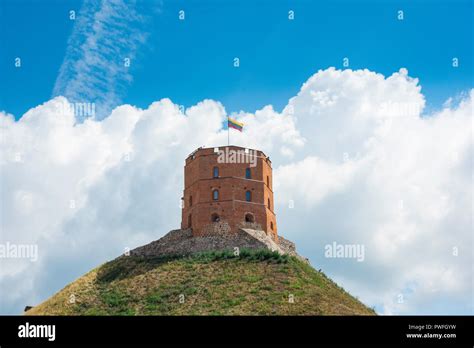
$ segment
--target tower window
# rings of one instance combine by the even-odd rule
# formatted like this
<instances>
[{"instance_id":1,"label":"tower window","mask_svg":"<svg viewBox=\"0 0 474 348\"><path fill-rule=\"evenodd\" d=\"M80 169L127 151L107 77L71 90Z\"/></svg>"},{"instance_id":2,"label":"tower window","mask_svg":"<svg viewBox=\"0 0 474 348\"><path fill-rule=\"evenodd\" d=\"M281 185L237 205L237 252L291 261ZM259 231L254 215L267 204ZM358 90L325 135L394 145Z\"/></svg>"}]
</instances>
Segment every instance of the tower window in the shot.
<instances>
[{"instance_id":1,"label":"tower window","mask_svg":"<svg viewBox=\"0 0 474 348\"><path fill-rule=\"evenodd\" d=\"M219 198L219 191L217 190L213 190L212 197L213 195L213 200L218 200Z\"/></svg>"},{"instance_id":2,"label":"tower window","mask_svg":"<svg viewBox=\"0 0 474 348\"><path fill-rule=\"evenodd\" d=\"M245 222L252 223L256 222L255 221L253 214L249 213L248 212L245 216Z\"/></svg>"},{"instance_id":3,"label":"tower window","mask_svg":"<svg viewBox=\"0 0 474 348\"><path fill-rule=\"evenodd\" d=\"M213 167L213 178L218 178L219 176L219 168L217 167Z\"/></svg>"},{"instance_id":4,"label":"tower window","mask_svg":"<svg viewBox=\"0 0 474 348\"><path fill-rule=\"evenodd\" d=\"M211 215L211 221L214 222L219 222L220 220L220 218L218 214L215 213Z\"/></svg>"},{"instance_id":5,"label":"tower window","mask_svg":"<svg viewBox=\"0 0 474 348\"><path fill-rule=\"evenodd\" d=\"M246 191L246 201L249 202L251 201L251 195L252 197L251 191Z\"/></svg>"},{"instance_id":6,"label":"tower window","mask_svg":"<svg viewBox=\"0 0 474 348\"><path fill-rule=\"evenodd\" d=\"M250 168L246 168L245 174L245 178L247 179L251 179L251 172Z\"/></svg>"},{"instance_id":7,"label":"tower window","mask_svg":"<svg viewBox=\"0 0 474 348\"><path fill-rule=\"evenodd\" d=\"M273 228L273 222L270 222L270 229L273 231L274 226Z\"/></svg>"},{"instance_id":8,"label":"tower window","mask_svg":"<svg viewBox=\"0 0 474 348\"><path fill-rule=\"evenodd\" d=\"M188 216L188 228L191 228L192 226L192 216L190 213Z\"/></svg>"},{"instance_id":9,"label":"tower window","mask_svg":"<svg viewBox=\"0 0 474 348\"><path fill-rule=\"evenodd\" d=\"M270 200L268 197L267 201L268 205L268 209L272 210L271 209Z\"/></svg>"},{"instance_id":10,"label":"tower window","mask_svg":"<svg viewBox=\"0 0 474 348\"><path fill-rule=\"evenodd\" d=\"M190 196L189 201L189 203L190 207L191 207L193 203L192 196Z\"/></svg>"},{"instance_id":11,"label":"tower window","mask_svg":"<svg viewBox=\"0 0 474 348\"><path fill-rule=\"evenodd\" d=\"M267 176L267 186L270 187L269 176Z\"/></svg>"}]
</instances>

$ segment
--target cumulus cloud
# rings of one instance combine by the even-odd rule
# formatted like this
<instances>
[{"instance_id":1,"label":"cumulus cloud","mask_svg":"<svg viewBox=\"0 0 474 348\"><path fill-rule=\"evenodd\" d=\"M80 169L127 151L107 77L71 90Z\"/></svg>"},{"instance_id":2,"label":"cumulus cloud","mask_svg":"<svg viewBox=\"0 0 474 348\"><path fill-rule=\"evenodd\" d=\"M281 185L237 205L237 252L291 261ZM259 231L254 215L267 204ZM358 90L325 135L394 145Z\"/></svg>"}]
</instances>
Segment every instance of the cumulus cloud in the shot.
<instances>
[{"instance_id":1,"label":"cumulus cloud","mask_svg":"<svg viewBox=\"0 0 474 348\"><path fill-rule=\"evenodd\" d=\"M388 77L366 70L354 71L329 68L313 75L280 114L269 105L253 113L243 112L232 115L245 123L245 132L231 134L231 143L261 149L271 157L273 162L279 231L297 243L302 254L309 257L316 268L321 268L368 304L385 313L461 313L472 310L472 252L468 249L472 242L472 92L456 106L448 105L436 114L421 116L425 101L417 80L409 77L404 69ZM205 100L183 111L169 99L153 102L146 110L123 104L102 120L88 119L79 124L68 108L60 108L68 100L59 96L29 111L17 121L5 112L0 115L2 131L1 242L38 244L38 262L16 259L3 259L0 271L1 313L19 312L24 305L37 303L94 266L118 255L123 251L159 238L168 231L179 226L184 158L198 146L219 146L227 143L227 131L222 129L226 114L225 107L216 101ZM364 244L366 253L364 261L324 258L324 245L334 242Z\"/></svg>"},{"instance_id":2,"label":"cumulus cloud","mask_svg":"<svg viewBox=\"0 0 474 348\"><path fill-rule=\"evenodd\" d=\"M307 140L302 160L276 168L275 175L279 214L286 217L280 222L279 231L298 231L296 239L307 240L302 244L315 265L320 265L343 284L382 313L455 313L472 311L472 189L472 107L473 91L455 107L444 109L432 115L422 115L424 100L417 80L409 77L404 69L387 78L369 71L357 71L328 69L317 73L306 82L297 96L291 99L285 111L293 112L303 135ZM335 242L342 244L361 244L365 246L366 261L361 263L346 259L324 259L324 246ZM290 199L295 207L288 209Z\"/></svg>"}]
</instances>

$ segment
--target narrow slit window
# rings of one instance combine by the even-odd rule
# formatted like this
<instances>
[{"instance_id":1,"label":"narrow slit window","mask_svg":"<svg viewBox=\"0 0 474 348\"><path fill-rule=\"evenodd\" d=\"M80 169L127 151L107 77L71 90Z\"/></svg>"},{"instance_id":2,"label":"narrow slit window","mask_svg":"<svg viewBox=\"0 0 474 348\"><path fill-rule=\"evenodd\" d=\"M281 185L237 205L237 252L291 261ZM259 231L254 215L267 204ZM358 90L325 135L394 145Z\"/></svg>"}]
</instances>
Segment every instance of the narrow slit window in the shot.
<instances>
[{"instance_id":1,"label":"narrow slit window","mask_svg":"<svg viewBox=\"0 0 474 348\"><path fill-rule=\"evenodd\" d=\"M247 179L251 179L251 172L250 168L246 168L245 177Z\"/></svg>"},{"instance_id":2,"label":"narrow slit window","mask_svg":"<svg viewBox=\"0 0 474 348\"><path fill-rule=\"evenodd\" d=\"M251 202L251 197L252 199L251 195L252 197L251 191L246 191L246 200L247 202Z\"/></svg>"}]
</instances>

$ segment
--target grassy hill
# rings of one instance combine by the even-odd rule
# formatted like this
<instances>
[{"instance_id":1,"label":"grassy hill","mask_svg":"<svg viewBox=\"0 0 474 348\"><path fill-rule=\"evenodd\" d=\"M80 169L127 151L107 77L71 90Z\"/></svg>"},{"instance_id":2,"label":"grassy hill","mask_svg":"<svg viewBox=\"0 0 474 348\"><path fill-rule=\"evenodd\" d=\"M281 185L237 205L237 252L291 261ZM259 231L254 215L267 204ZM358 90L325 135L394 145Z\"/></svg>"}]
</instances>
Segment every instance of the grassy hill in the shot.
<instances>
[{"instance_id":1,"label":"grassy hill","mask_svg":"<svg viewBox=\"0 0 474 348\"><path fill-rule=\"evenodd\" d=\"M122 256L91 271L70 284L46 301L28 311L27 315L375 315L374 311L368 308L324 275L299 259L265 250L243 250L237 258L230 252L208 252L186 257L146 258L131 256Z\"/></svg>"}]
</instances>

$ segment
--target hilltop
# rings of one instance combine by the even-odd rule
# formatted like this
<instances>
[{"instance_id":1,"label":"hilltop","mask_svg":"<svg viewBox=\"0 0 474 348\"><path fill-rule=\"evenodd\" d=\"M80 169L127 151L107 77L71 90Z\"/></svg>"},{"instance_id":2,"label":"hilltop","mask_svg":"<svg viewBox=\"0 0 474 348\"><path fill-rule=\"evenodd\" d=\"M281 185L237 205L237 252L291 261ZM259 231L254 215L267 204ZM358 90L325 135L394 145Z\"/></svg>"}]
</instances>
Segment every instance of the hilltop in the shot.
<instances>
[{"instance_id":1,"label":"hilltop","mask_svg":"<svg viewBox=\"0 0 474 348\"><path fill-rule=\"evenodd\" d=\"M44 302L28 311L26 315L375 315L374 311L368 308L327 277L323 272L317 271L306 262L295 256L285 255L265 249L259 250L241 250L239 257L228 251L210 251L184 256L148 257L133 255L119 257L91 271L73 282Z\"/></svg>"}]
</instances>

